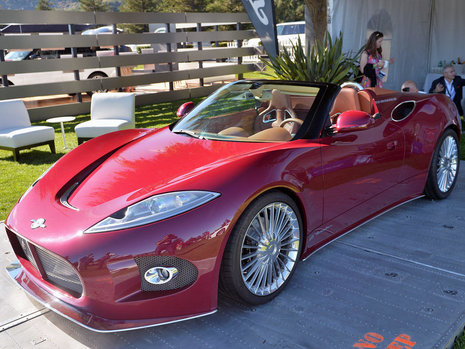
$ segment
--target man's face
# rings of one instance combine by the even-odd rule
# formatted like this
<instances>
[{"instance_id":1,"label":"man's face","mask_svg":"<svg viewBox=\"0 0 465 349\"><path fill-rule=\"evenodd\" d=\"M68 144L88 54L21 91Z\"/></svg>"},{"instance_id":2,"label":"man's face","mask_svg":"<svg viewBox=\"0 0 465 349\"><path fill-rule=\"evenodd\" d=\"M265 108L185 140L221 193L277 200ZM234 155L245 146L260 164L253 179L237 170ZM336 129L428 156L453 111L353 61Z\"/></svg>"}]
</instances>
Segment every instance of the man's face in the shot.
<instances>
[{"instance_id":1,"label":"man's face","mask_svg":"<svg viewBox=\"0 0 465 349\"><path fill-rule=\"evenodd\" d=\"M445 78L450 81L454 79L456 75L454 68L450 67L449 67L445 69L443 73Z\"/></svg>"}]
</instances>

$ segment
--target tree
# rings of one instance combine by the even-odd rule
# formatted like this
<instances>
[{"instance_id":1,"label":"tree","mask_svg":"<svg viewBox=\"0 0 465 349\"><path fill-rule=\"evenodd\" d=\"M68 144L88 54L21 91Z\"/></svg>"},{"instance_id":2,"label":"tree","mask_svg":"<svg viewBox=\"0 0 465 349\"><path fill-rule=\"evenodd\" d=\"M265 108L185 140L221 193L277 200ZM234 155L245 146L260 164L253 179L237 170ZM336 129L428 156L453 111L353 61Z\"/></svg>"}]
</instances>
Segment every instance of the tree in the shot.
<instances>
[{"instance_id":1,"label":"tree","mask_svg":"<svg viewBox=\"0 0 465 349\"><path fill-rule=\"evenodd\" d=\"M208 0L205 9L208 12L216 12L220 13L233 12L244 12L244 9L243 4L241 0Z\"/></svg>"},{"instance_id":2,"label":"tree","mask_svg":"<svg viewBox=\"0 0 465 349\"><path fill-rule=\"evenodd\" d=\"M202 0L164 0L163 6L160 6L160 12L204 12L206 11L205 7L206 1Z\"/></svg>"},{"instance_id":3,"label":"tree","mask_svg":"<svg viewBox=\"0 0 465 349\"><path fill-rule=\"evenodd\" d=\"M287 22L298 21L304 20L304 15L305 5L302 1L294 0L274 0L275 6L275 10L277 23L283 22Z\"/></svg>"},{"instance_id":4,"label":"tree","mask_svg":"<svg viewBox=\"0 0 465 349\"><path fill-rule=\"evenodd\" d=\"M164 1L150 0L124 0L124 1L120 7L120 11L123 12L159 12L159 10L161 6L158 6L164 3Z\"/></svg>"},{"instance_id":5,"label":"tree","mask_svg":"<svg viewBox=\"0 0 465 349\"><path fill-rule=\"evenodd\" d=\"M103 0L78 0L79 4L82 11L89 12L94 12L92 11L99 12L104 12L109 11L109 6L108 4L103 2Z\"/></svg>"},{"instance_id":6,"label":"tree","mask_svg":"<svg viewBox=\"0 0 465 349\"><path fill-rule=\"evenodd\" d=\"M163 8L164 1L156 0L124 0L124 1L119 8L121 12L167 12L159 10ZM134 25L129 25L123 26L131 33L140 33L148 31L148 25L144 24L140 24Z\"/></svg>"},{"instance_id":7,"label":"tree","mask_svg":"<svg viewBox=\"0 0 465 349\"><path fill-rule=\"evenodd\" d=\"M42 10L46 11L53 10L52 4L50 0L39 0L36 9L38 10Z\"/></svg>"},{"instance_id":8,"label":"tree","mask_svg":"<svg viewBox=\"0 0 465 349\"><path fill-rule=\"evenodd\" d=\"M325 33L327 29L327 0L305 0L305 3L309 11L312 24L312 28L313 38L312 42L322 42L324 39Z\"/></svg>"}]
</instances>

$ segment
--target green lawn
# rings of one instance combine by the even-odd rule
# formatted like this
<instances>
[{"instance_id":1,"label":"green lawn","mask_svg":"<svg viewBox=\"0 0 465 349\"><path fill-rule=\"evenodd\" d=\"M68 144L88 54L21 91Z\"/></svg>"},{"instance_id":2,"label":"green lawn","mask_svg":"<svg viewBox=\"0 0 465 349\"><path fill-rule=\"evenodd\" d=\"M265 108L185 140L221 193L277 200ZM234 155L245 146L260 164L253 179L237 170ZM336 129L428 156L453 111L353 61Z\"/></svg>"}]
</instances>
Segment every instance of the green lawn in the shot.
<instances>
[{"instance_id":1,"label":"green lawn","mask_svg":"<svg viewBox=\"0 0 465 349\"><path fill-rule=\"evenodd\" d=\"M21 151L19 162L14 162L12 152L0 149L0 221L5 219L8 213L22 194L40 175L69 150L64 150L64 145L61 131L60 124L51 124L44 122L35 122L34 125L42 125L53 126L55 129L55 136L56 154L52 154L48 146L43 146ZM177 108L186 101L177 101L137 107L136 110L136 127L141 128L155 128L164 126L175 121ZM77 147L77 139L73 128L79 123L89 120L89 115L79 115L74 122L68 122L64 124L67 147L72 149ZM198 103L201 99L194 99L194 103Z\"/></svg>"},{"instance_id":2,"label":"green lawn","mask_svg":"<svg viewBox=\"0 0 465 349\"><path fill-rule=\"evenodd\" d=\"M455 341L453 346L452 349L465 349L465 333L462 333L462 335L458 337Z\"/></svg>"},{"instance_id":3,"label":"green lawn","mask_svg":"<svg viewBox=\"0 0 465 349\"><path fill-rule=\"evenodd\" d=\"M244 79L274 79L273 71L269 67L265 67L267 68L263 71L256 71L244 73L243 76ZM267 74L272 74L271 76Z\"/></svg>"}]
</instances>

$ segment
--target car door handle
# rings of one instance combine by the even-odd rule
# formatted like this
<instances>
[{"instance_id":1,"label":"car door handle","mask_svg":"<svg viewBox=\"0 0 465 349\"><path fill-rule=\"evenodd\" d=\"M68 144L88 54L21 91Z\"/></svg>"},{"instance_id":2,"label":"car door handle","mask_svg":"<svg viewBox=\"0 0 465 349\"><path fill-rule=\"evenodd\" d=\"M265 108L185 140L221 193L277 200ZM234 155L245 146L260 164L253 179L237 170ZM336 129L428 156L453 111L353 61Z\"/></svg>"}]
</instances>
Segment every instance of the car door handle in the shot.
<instances>
[{"instance_id":1,"label":"car door handle","mask_svg":"<svg viewBox=\"0 0 465 349\"><path fill-rule=\"evenodd\" d=\"M393 141L388 143L387 144L387 150L393 150L395 149L397 145L397 141Z\"/></svg>"}]
</instances>

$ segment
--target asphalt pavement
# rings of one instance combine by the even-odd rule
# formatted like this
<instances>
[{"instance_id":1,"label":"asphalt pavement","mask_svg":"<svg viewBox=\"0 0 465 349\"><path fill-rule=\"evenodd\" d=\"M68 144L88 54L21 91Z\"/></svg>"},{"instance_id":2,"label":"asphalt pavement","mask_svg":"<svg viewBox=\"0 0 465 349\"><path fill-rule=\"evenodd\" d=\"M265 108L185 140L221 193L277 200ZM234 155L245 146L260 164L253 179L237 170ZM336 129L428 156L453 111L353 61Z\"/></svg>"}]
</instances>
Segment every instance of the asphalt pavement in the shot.
<instances>
[{"instance_id":1,"label":"asphalt pavement","mask_svg":"<svg viewBox=\"0 0 465 349\"><path fill-rule=\"evenodd\" d=\"M465 270L464 265L465 237L465 162L461 161L462 170L455 189L447 200L437 201L418 199L388 212L337 240L298 265L297 270L288 286L277 298L265 305L249 307L221 297L217 313L206 317L142 330L104 334L89 331L54 313L33 300L10 279L5 269L15 258L4 232L4 227L0 226L0 289L2 293L0 300L0 348L229 348L408 348L447 348L451 346L456 335L463 331L465 323Z\"/></svg>"}]
</instances>

